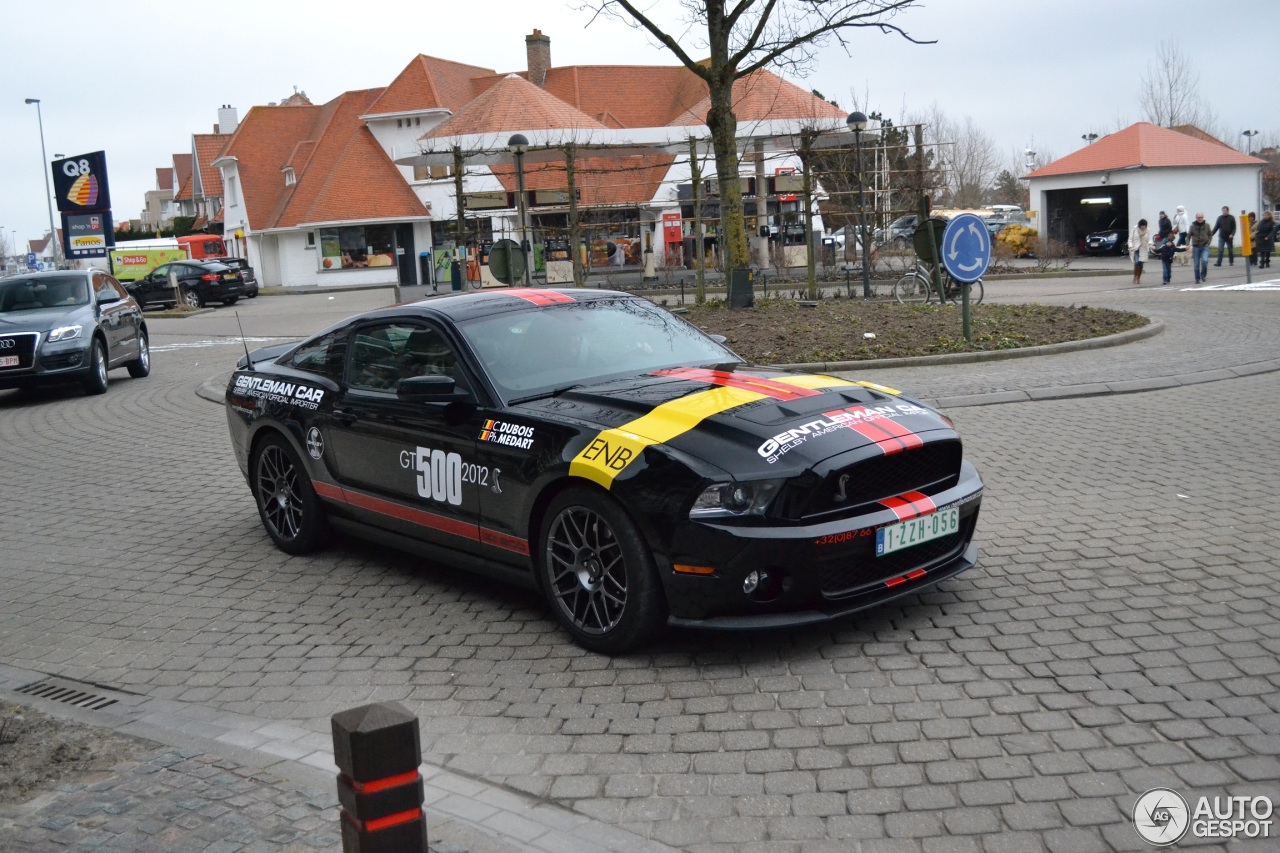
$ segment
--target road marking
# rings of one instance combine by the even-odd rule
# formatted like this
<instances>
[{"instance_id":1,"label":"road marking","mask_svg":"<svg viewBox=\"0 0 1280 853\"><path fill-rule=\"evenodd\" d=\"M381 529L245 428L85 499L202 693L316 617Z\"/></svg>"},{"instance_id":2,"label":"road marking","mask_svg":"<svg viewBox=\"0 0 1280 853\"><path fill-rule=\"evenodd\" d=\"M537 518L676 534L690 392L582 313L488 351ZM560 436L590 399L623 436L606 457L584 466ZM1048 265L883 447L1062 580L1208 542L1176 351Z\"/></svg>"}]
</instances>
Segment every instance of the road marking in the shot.
<instances>
[{"instance_id":1,"label":"road marking","mask_svg":"<svg viewBox=\"0 0 1280 853\"><path fill-rule=\"evenodd\" d=\"M1235 284L1203 285L1180 288L1184 291L1265 291L1280 290L1280 279Z\"/></svg>"},{"instance_id":2,"label":"road marking","mask_svg":"<svg viewBox=\"0 0 1280 853\"><path fill-rule=\"evenodd\" d=\"M187 349L198 349L231 344L236 346L242 343L264 343L294 340L293 338L279 337L251 337L241 338L237 336L230 337L198 340L157 345L151 346L151 352L160 352Z\"/></svg>"}]
</instances>

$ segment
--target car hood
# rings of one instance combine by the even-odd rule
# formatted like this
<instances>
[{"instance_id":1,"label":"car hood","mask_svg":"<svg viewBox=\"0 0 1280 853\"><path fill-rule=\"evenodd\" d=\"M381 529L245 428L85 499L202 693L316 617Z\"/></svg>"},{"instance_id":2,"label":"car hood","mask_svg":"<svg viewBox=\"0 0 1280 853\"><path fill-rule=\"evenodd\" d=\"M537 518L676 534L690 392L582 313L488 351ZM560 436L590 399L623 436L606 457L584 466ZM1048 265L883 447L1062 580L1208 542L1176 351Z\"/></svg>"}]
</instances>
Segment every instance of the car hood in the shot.
<instances>
[{"instance_id":1,"label":"car hood","mask_svg":"<svg viewBox=\"0 0 1280 853\"><path fill-rule=\"evenodd\" d=\"M88 306L77 306L70 308L64 306L44 309L0 313L0 333L26 332L31 331L43 332L61 326L78 323L87 324L92 322L92 314Z\"/></svg>"},{"instance_id":2,"label":"car hood","mask_svg":"<svg viewBox=\"0 0 1280 853\"><path fill-rule=\"evenodd\" d=\"M934 437L956 439L951 423L937 412L888 388L824 375L735 366L713 368L681 368L575 388L554 397L520 404L516 410L569 419L596 430L594 441L599 453L629 449L634 456L641 449L659 444L733 472L739 478L791 476L834 456L856 451L886 455L915 447Z\"/></svg>"},{"instance_id":3,"label":"car hood","mask_svg":"<svg viewBox=\"0 0 1280 853\"><path fill-rule=\"evenodd\" d=\"M1104 239L1109 238L1118 239L1122 236L1122 232L1118 229L1108 229L1100 231L1092 232L1087 235L1086 239Z\"/></svg>"}]
</instances>

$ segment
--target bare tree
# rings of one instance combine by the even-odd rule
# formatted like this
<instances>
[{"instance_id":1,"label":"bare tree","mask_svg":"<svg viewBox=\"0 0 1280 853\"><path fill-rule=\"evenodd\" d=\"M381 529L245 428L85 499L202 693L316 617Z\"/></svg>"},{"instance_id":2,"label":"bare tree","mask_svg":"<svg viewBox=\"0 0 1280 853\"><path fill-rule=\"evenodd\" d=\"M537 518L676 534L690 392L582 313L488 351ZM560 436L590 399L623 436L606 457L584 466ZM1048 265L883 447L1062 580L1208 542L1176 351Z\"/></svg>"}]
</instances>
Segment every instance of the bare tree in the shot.
<instances>
[{"instance_id":1,"label":"bare tree","mask_svg":"<svg viewBox=\"0 0 1280 853\"><path fill-rule=\"evenodd\" d=\"M1216 118L1211 108L1199 94L1199 73L1174 40L1161 40L1157 49L1155 63L1149 63L1141 82L1139 105L1147 120L1160 126L1171 127L1190 124L1205 130L1216 124Z\"/></svg>"},{"instance_id":2,"label":"bare tree","mask_svg":"<svg viewBox=\"0 0 1280 853\"><path fill-rule=\"evenodd\" d=\"M927 129L928 142L937 148L947 195L945 202L950 207L964 208L981 206L988 188L993 182L1000 165L994 142L969 116L961 122L950 119L935 102L922 121Z\"/></svg>"},{"instance_id":3,"label":"bare tree","mask_svg":"<svg viewBox=\"0 0 1280 853\"><path fill-rule=\"evenodd\" d=\"M583 7L616 18L648 32L708 87L710 107L705 121L711 132L720 192L726 269L745 267L750 261L742 202L736 134L737 120L732 107L734 82L765 67L785 67L802 74L813 65L817 48L832 39L847 47L846 37L857 28L874 28L915 41L891 20L896 14L916 4L916 0L731 0L680 0L681 22L669 32L639 7L650 9L658 6L631 0L592 0ZM702 61L695 57L705 52L710 56Z\"/></svg>"}]
</instances>

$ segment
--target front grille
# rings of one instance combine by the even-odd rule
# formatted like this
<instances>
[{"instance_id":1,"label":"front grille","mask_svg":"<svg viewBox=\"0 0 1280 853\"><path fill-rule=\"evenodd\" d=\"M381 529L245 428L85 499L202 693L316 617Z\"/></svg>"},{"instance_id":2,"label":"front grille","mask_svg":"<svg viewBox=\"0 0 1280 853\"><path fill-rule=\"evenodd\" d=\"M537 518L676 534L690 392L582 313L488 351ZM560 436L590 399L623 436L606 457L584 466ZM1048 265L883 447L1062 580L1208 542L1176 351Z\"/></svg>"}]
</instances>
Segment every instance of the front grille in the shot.
<instances>
[{"instance_id":1,"label":"front grille","mask_svg":"<svg viewBox=\"0 0 1280 853\"><path fill-rule=\"evenodd\" d=\"M821 482L807 488L807 494L799 500L795 494L782 506L794 507L795 517L806 521L818 520L827 515L847 514L884 499L913 491L934 494L954 486L959 480L963 452L960 440L948 439L928 442L916 448L888 455L876 455L830 473Z\"/></svg>"},{"instance_id":2,"label":"front grille","mask_svg":"<svg viewBox=\"0 0 1280 853\"><path fill-rule=\"evenodd\" d=\"M962 521L960 530L953 534L880 557L875 557L875 536L858 538L855 550L843 552L839 557L821 561L818 566L820 589L825 598L834 599L851 595L870 585L880 583L918 569L928 570L957 556L972 536L976 520L976 514Z\"/></svg>"},{"instance_id":3,"label":"front grille","mask_svg":"<svg viewBox=\"0 0 1280 853\"><path fill-rule=\"evenodd\" d=\"M0 372L7 370L29 369L33 363L36 344L38 337L38 333L15 333L0 335L0 342L12 342L0 344L0 358L17 356L18 360L16 365L0 368Z\"/></svg>"}]
</instances>

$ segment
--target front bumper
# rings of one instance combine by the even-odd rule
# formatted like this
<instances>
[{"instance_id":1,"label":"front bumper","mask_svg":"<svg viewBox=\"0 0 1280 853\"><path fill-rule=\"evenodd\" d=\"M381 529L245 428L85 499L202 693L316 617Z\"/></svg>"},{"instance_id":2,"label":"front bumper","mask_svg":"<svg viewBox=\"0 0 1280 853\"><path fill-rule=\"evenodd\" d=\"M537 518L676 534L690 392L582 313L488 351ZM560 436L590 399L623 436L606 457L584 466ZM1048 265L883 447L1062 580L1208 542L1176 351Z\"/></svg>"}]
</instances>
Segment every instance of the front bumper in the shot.
<instances>
[{"instance_id":1,"label":"front bumper","mask_svg":"<svg viewBox=\"0 0 1280 853\"><path fill-rule=\"evenodd\" d=\"M27 366L15 368L0 368L0 389L9 389L53 385L78 381L89 373L89 343L93 338L77 338L65 343L49 343L42 337L36 349L32 363Z\"/></svg>"},{"instance_id":2,"label":"front bumper","mask_svg":"<svg viewBox=\"0 0 1280 853\"><path fill-rule=\"evenodd\" d=\"M899 522L901 517L888 507L839 520L807 525L743 527L725 524L691 524L674 538L669 559L658 557L672 625L728 629L746 629L826 622L919 591L976 566L978 549L972 544L984 488L975 469L966 462L955 486L931 497L938 511L956 506L960 525L954 533L879 557L875 555L876 529ZM751 572L764 572L769 579L749 594L743 584ZM676 565L715 570L710 574L692 574L675 569Z\"/></svg>"}]
</instances>

